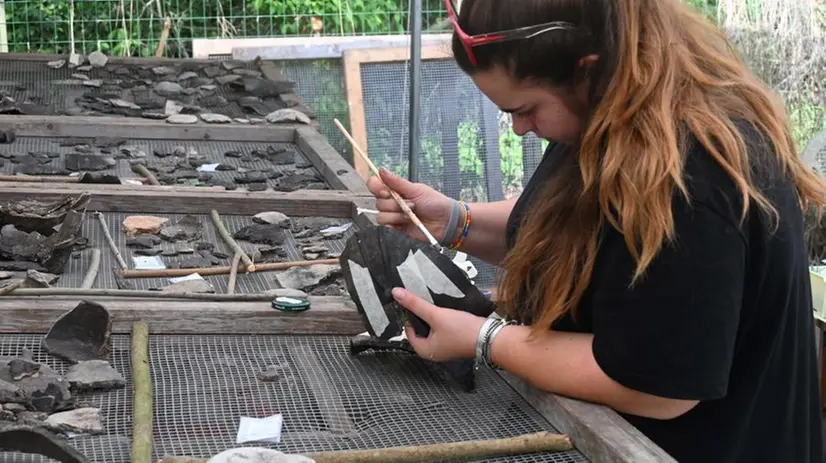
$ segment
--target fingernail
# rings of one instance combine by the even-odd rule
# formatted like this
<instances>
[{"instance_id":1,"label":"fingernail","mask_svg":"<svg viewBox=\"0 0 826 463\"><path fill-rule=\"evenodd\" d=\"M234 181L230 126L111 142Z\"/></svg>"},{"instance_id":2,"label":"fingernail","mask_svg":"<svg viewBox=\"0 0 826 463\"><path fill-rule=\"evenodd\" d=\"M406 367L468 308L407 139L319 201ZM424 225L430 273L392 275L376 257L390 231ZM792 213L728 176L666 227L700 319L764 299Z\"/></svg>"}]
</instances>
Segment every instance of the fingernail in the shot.
<instances>
[{"instance_id":1,"label":"fingernail","mask_svg":"<svg viewBox=\"0 0 826 463\"><path fill-rule=\"evenodd\" d=\"M383 199L387 199L391 197L389 190L385 189L383 190L381 190L380 195Z\"/></svg>"},{"instance_id":2,"label":"fingernail","mask_svg":"<svg viewBox=\"0 0 826 463\"><path fill-rule=\"evenodd\" d=\"M402 288L397 288L399 287L392 289L392 294L393 296L397 301L403 299L405 295L405 290Z\"/></svg>"}]
</instances>

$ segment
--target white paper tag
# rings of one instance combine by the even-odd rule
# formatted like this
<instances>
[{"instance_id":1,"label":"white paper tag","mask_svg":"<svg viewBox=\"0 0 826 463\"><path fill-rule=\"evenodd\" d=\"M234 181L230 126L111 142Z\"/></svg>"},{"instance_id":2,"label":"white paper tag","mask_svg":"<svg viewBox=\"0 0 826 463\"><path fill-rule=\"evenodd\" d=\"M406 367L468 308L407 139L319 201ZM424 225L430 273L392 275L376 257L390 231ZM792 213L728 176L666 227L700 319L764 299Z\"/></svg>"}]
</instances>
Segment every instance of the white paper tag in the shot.
<instances>
[{"instance_id":1,"label":"white paper tag","mask_svg":"<svg viewBox=\"0 0 826 463\"><path fill-rule=\"evenodd\" d=\"M217 167L221 164L218 163L214 164L204 164L197 168L197 171L204 172L215 172L217 168Z\"/></svg>"},{"instance_id":2,"label":"white paper tag","mask_svg":"<svg viewBox=\"0 0 826 463\"><path fill-rule=\"evenodd\" d=\"M178 283L191 280L204 280L204 278L197 273L194 273L189 275L181 277L177 277L169 278L168 280L173 283Z\"/></svg>"},{"instance_id":3,"label":"white paper tag","mask_svg":"<svg viewBox=\"0 0 826 463\"><path fill-rule=\"evenodd\" d=\"M236 443L241 444L252 442L281 443L281 433L283 422L283 418L281 414L277 414L272 416L264 418L259 418L241 417L239 427Z\"/></svg>"},{"instance_id":4,"label":"white paper tag","mask_svg":"<svg viewBox=\"0 0 826 463\"><path fill-rule=\"evenodd\" d=\"M135 269L141 270L167 269L163 261L160 256L132 256L133 261L135 265Z\"/></svg>"},{"instance_id":5,"label":"white paper tag","mask_svg":"<svg viewBox=\"0 0 826 463\"><path fill-rule=\"evenodd\" d=\"M342 225L329 227L320 231L320 233L324 236L334 235L339 233L343 233L347 231L352 225L352 223L347 223Z\"/></svg>"}]
</instances>

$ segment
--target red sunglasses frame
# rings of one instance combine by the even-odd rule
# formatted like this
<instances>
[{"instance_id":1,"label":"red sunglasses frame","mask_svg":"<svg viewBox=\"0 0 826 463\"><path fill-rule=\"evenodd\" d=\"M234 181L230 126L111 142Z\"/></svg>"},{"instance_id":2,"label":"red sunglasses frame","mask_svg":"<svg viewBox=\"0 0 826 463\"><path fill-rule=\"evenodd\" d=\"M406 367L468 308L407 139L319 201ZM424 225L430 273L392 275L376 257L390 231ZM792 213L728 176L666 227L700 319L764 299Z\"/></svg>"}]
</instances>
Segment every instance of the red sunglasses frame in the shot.
<instances>
[{"instance_id":1,"label":"red sunglasses frame","mask_svg":"<svg viewBox=\"0 0 826 463\"><path fill-rule=\"evenodd\" d=\"M454 29L462 43L472 65L477 66L477 60L472 49L476 46L506 41L514 40L529 39L546 32L557 30L573 30L577 28L574 24L567 22L552 22L518 28L509 30L486 33L470 36L458 25L458 15L453 5L453 0L444 0L444 2L449 18L453 25Z\"/></svg>"}]
</instances>

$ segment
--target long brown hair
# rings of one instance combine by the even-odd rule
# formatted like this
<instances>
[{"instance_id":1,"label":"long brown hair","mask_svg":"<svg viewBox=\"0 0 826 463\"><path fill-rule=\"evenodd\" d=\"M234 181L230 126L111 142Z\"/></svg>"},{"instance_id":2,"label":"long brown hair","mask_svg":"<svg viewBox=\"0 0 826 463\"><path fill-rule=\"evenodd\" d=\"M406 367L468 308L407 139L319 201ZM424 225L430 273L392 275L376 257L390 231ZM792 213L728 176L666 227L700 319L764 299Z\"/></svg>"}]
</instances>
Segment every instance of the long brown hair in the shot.
<instances>
[{"instance_id":1,"label":"long brown hair","mask_svg":"<svg viewBox=\"0 0 826 463\"><path fill-rule=\"evenodd\" d=\"M675 192L688 196L683 176L687 142L692 135L731 177L742 195L744 220L752 203L773 217L778 217L771 203L760 192L750 169L754 162L735 120L747 121L770 141L782 171L793 178L803 206L826 203L826 185L798 157L783 107L770 90L750 73L719 30L678 0L521 0L515 3L498 0L463 0L458 23L469 35L504 30L551 21L568 21L578 26L577 31L556 31L525 40L478 46L473 49L479 64L472 66L458 38L454 33L453 52L458 65L468 74L500 66L515 77L545 83L561 89L569 88L587 77L577 66L579 59L592 53L600 56L596 67L587 76L591 84L589 122L580 142L562 162L536 198L534 209L525 217L516 242L503 264L505 273L498 292L509 314L534 326L534 333L550 328L555 320L576 308L590 282L602 232L607 225L621 232L637 265L632 282L638 281L664 244L675 238L671 206Z\"/></svg>"}]
</instances>

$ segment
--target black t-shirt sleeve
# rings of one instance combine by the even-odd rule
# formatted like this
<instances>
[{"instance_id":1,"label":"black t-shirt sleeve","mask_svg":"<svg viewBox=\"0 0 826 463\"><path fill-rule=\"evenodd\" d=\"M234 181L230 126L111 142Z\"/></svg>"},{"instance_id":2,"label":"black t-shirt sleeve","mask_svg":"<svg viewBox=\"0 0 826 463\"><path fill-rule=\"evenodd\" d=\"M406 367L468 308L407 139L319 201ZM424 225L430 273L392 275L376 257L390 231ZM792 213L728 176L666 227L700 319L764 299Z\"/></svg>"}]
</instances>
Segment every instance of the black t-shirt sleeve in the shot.
<instances>
[{"instance_id":1,"label":"black t-shirt sleeve","mask_svg":"<svg viewBox=\"0 0 826 463\"><path fill-rule=\"evenodd\" d=\"M734 352L744 285L747 250L746 238L737 228L737 221L728 216L727 210L700 200L689 205L679 196L675 195L673 207L676 235L675 242L666 242L642 279L629 287L635 264L621 235L613 230L605 237L598 256L594 278L599 283L593 290L593 353L598 364L608 376L628 388L663 397L691 400L710 400L725 397Z\"/></svg>"}]
</instances>

